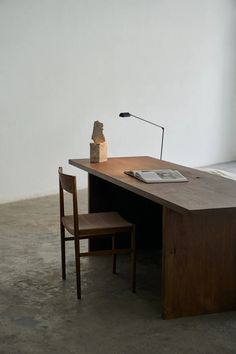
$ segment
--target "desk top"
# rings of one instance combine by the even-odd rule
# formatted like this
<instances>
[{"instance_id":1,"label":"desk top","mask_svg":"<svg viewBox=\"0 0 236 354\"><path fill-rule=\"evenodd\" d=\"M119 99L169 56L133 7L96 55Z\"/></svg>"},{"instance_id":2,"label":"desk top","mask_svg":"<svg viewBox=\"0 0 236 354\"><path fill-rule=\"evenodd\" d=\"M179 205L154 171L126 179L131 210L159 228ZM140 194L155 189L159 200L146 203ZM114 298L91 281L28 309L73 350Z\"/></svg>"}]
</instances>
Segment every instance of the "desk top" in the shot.
<instances>
[{"instance_id":1,"label":"desk top","mask_svg":"<svg viewBox=\"0 0 236 354\"><path fill-rule=\"evenodd\" d=\"M228 179L191 168L186 167L150 157L144 156L130 157L109 158L106 162L98 163L90 163L90 159L70 159L69 163L74 166L86 171L89 173L135 193L169 208L183 213L188 212L195 212L223 210L226 211L236 209L236 181ZM164 183L146 184L123 173L126 170L149 169L176 169L186 177L190 181L182 183Z\"/></svg>"}]
</instances>

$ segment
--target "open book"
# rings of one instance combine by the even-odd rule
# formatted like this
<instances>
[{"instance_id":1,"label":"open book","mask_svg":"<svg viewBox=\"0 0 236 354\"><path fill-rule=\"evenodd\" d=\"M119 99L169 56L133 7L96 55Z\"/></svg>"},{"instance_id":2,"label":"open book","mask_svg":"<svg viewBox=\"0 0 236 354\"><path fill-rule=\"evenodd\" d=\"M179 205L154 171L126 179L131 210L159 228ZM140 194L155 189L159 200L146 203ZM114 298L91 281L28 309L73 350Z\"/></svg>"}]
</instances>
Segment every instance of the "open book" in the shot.
<instances>
[{"instance_id":1,"label":"open book","mask_svg":"<svg viewBox=\"0 0 236 354\"><path fill-rule=\"evenodd\" d=\"M124 173L128 175L136 178L146 183L150 183L169 182L184 182L188 181L186 177L183 176L180 172L176 170L166 169L161 169L157 170L136 170L124 171Z\"/></svg>"}]
</instances>

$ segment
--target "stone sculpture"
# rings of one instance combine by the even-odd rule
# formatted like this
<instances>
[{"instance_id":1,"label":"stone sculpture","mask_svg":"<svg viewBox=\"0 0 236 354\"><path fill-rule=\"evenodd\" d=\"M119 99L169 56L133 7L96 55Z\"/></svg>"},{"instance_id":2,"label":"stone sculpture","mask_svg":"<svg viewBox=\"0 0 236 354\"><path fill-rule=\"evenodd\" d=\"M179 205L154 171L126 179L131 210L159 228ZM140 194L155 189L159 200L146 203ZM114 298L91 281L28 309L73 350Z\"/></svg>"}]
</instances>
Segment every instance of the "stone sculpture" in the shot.
<instances>
[{"instance_id":1,"label":"stone sculpture","mask_svg":"<svg viewBox=\"0 0 236 354\"><path fill-rule=\"evenodd\" d=\"M92 138L93 141L94 142L90 143L90 162L93 163L103 162L107 160L107 145L103 132L103 123L96 121L95 120L93 129Z\"/></svg>"}]
</instances>

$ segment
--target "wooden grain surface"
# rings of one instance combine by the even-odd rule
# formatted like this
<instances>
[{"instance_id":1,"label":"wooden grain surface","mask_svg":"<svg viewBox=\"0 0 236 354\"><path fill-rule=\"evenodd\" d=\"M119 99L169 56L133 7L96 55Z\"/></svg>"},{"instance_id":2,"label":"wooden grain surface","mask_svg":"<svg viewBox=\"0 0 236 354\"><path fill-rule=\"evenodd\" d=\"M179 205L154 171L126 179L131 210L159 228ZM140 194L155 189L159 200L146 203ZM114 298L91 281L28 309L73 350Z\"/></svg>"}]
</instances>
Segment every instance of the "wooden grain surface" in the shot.
<instances>
[{"instance_id":1,"label":"wooden grain surface","mask_svg":"<svg viewBox=\"0 0 236 354\"><path fill-rule=\"evenodd\" d=\"M232 209L236 208L236 181L231 180L194 169L149 157L144 156L132 157L110 158L105 162L101 163L90 163L89 159L73 159L69 160L70 164L96 176L113 183L128 190L171 209L184 213L189 211L199 213L213 210ZM147 184L125 174L124 173L125 170L139 169L176 169L186 177L190 181L181 183L163 183Z\"/></svg>"},{"instance_id":2,"label":"wooden grain surface","mask_svg":"<svg viewBox=\"0 0 236 354\"><path fill-rule=\"evenodd\" d=\"M172 210L164 209L164 216L163 245L162 293L163 305L162 310L163 318L168 319L178 317L218 312L235 310L236 306L236 222L235 214L230 211L225 211L218 215L213 212L211 214L203 215L192 214L188 215L178 213Z\"/></svg>"}]
</instances>

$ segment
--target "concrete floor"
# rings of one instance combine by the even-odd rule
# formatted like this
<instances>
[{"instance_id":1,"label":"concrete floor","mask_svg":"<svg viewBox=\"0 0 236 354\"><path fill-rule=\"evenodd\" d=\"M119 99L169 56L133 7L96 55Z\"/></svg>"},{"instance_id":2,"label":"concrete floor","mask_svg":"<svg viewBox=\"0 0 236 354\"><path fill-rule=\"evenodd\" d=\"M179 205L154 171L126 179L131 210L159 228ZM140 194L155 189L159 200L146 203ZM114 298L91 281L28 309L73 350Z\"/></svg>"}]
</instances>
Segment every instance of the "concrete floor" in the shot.
<instances>
[{"instance_id":1,"label":"concrete floor","mask_svg":"<svg viewBox=\"0 0 236 354\"><path fill-rule=\"evenodd\" d=\"M228 162L224 162L208 166L209 167L222 170L225 171L236 174L236 161L232 161Z\"/></svg>"},{"instance_id":2,"label":"concrete floor","mask_svg":"<svg viewBox=\"0 0 236 354\"><path fill-rule=\"evenodd\" d=\"M160 255L152 251L139 252L137 262L137 293L133 294L130 289L128 256L118 257L118 275L111 274L111 258L82 258L82 301L76 300L73 242L69 246L67 261L68 266L67 279L64 283L61 279L60 266L60 249L58 219L58 196L40 198L0 205L0 354L68 354L72 353L87 354L121 354L125 353L176 354L193 354L197 353L212 354L218 353L223 354L236 353L236 312L232 312L163 321L160 314ZM81 192L82 211L86 211L86 192Z\"/></svg>"}]
</instances>

